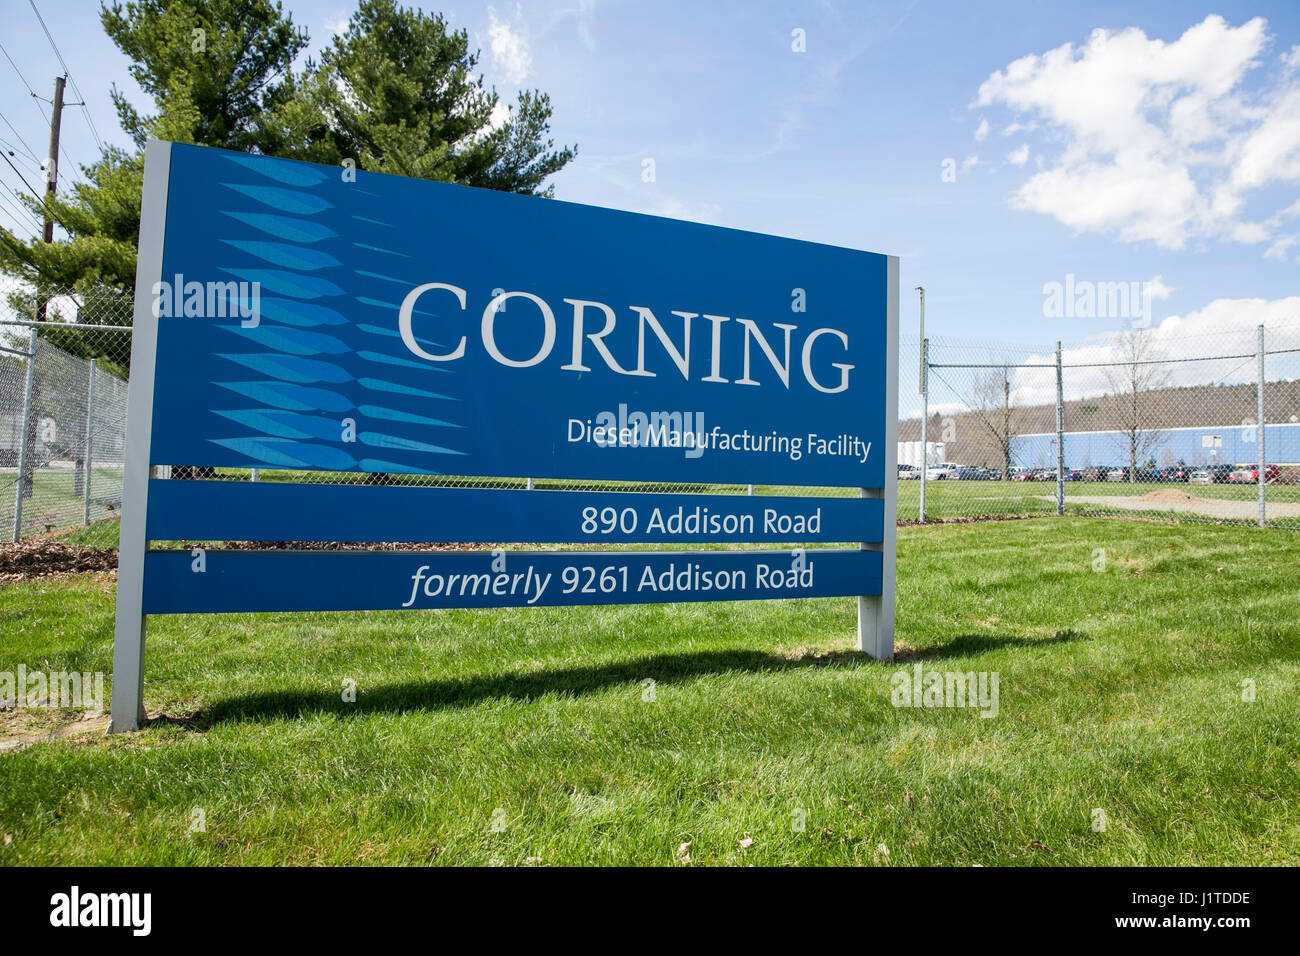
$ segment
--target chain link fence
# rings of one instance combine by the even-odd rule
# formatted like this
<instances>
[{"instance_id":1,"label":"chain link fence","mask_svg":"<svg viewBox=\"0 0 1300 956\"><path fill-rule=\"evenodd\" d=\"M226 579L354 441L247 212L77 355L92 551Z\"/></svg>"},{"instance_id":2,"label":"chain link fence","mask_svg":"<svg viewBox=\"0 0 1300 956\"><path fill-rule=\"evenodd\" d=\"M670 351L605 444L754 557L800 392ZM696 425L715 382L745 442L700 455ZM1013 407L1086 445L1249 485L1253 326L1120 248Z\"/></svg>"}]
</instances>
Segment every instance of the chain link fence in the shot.
<instances>
[{"instance_id":1,"label":"chain link fence","mask_svg":"<svg viewBox=\"0 0 1300 956\"><path fill-rule=\"evenodd\" d=\"M936 338L925 343L927 394L905 395L900 409L900 519L976 518L1010 515L1067 514L1300 529L1300 316L1258 326L1242 324L1190 335L1173 326L1122 329L1070 348L994 345Z\"/></svg>"},{"instance_id":2,"label":"chain link fence","mask_svg":"<svg viewBox=\"0 0 1300 956\"><path fill-rule=\"evenodd\" d=\"M130 300L115 290L56 291L12 287L4 294L0 317L0 534L13 543L35 535L57 535L68 544L86 547L112 547L116 545L122 487L130 342ZM35 314L44 314L44 322L31 320Z\"/></svg>"},{"instance_id":3,"label":"chain link fence","mask_svg":"<svg viewBox=\"0 0 1300 956\"><path fill-rule=\"evenodd\" d=\"M941 338L900 344L899 521L1062 514L1262 525L1300 529L1300 317L1260 327L1242 327L1194 336L1172 330L1131 328L1071 347L1009 345ZM75 548L114 548L117 541L129 372L131 299L118 289L39 290L12 285L3 293L0 332L0 532L12 541L44 537ZM285 469L236 469L177 463L159 472L172 479L397 484L461 487L647 491L746 495L857 496L856 488L686 484L381 474Z\"/></svg>"}]
</instances>

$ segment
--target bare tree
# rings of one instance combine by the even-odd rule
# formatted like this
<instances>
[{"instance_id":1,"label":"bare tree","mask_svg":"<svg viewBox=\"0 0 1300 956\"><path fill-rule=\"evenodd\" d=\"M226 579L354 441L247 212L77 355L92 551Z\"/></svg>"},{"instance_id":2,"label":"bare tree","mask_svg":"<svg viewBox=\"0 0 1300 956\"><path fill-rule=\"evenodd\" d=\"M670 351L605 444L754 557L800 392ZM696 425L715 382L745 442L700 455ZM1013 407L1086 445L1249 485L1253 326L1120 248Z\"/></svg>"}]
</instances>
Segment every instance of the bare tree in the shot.
<instances>
[{"instance_id":1,"label":"bare tree","mask_svg":"<svg viewBox=\"0 0 1300 956\"><path fill-rule=\"evenodd\" d=\"M1017 436L1023 423L1021 411L1013 402L1010 381L1010 366L990 370L975 379L971 411L995 446L1003 462L1002 480L1007 481L1011 478L1014 440Z\"/></svg>"},{"instance_id":2,"label":"bare tree","mask_svg":"<svg viewBox=\"0 0 1300 956\"><path fill-rule=\"evenodd\" d=\"M1116 336L1113 346L1118 366L1106 368L1106 375L1118 415L1120 436L1118 440L1129 459L1128 482L1136 483L1138 463L1168 439L1167 431L1151 427L1154 416L1152 393L1170 386L1171 378L1168 369L1161 364L1164 357L1156 348L1150 329L1127 329Z\"/></svg>"}]
</instances>

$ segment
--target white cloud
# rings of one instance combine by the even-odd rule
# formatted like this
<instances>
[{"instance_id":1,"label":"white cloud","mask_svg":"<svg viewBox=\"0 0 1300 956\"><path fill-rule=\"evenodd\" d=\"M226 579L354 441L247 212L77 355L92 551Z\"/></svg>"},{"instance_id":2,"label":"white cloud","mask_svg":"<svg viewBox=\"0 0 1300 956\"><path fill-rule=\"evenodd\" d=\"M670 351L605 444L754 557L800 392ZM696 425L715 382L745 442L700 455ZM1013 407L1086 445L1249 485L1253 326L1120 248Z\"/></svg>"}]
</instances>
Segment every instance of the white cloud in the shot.
<instances>
[{"instance_id":1,"label":"white cloud","mask_svg":"<svg viewBox=\"0 0 1300 956\"><path fill-rule=\"evenodd\" d=\"M349 18L345 15L341 15L333 18L327 18L324 22L325 29L333 35L340 35L346 32L349 22Z\"/></svg>"},{"instance_id":2,"label":"white cloud","mask_svg":"<svg viewBox=\"0 0 1300 956\"><path fill-rule=\"evenodd\" d=\"M962 162L961 169L963 172L969 169L979 165L981 161L977 155L972 154L965 157Z\"/></svg>"},{"instance_id":3,"label":"white cloud","mask_svg":"<svg viewBox=\"0 0 1300 956\"><path fill-rule=\"evenodd\" d=\"M1217 356L1250 356L1256 351L1258 325L1265 325L1268 351L1300 349L1300 295L1271 301L1260 299L1216 299L1197 311L1167 317L1147 331L1151 359L1173 360ZM1258 366L1253 359L1229 358L1203 361L1175 362L1160 366L1173 386L1203 385L1212 382L1250 382L1256 379ZM1063 350L1062 359L1064 366L1122 361L1121 331L1110 330L1092 337L1081 345ZM1038 368L1018 370L1012 379L1015 399L1024 404L1052 404L1055 400L1055 382ZM1112 390L1105 368L1067 368L1064 378L1066 401L1102 395ZM1026 363L1054 363L1054 355L1045 353L1027 358ZM1281 359L1270 359L1269 378L1282 374L1284 368L1273 369L1272 363ZM1167 289L1157 276L1152 282Z\"/></svg>"},{"instance_id":4,"label":"white cloud","mask_svg":"<svg viewBox=\"0 0 1300 956\"><path fill-rule=\"evenodd\" d=\"M1277 242L1278 219L1254 222L1245 215L1248 195L1265 188L1300 183L1300 46L1279 58L1258 89L1247 90L1242 80L1259 65L1270 42L1266 20L1257 17L1235 28L1214 14L1172 42L1149 38L1139 28L1094 31L1084 47L1071 44L1018 59L983 82L975 106L1003 105L1049 128L1065 145L1012 195L1013 206L1053 216L1077 231L1109 232L1128 242L1151 241L1163 248L1180 249L1195 238L1217 238L1246 243ZM1006 131L1028 127L1013 122Z\"/></svg>"},{"instance_id":5,"label":"white cloud","mask_svg":"<svg viewBox=\"0 0 1300 956\"><path fill-rule=\"evenodd\" d=\"M1271 244L1264 254L1266 258L1275 258L1283 261L1287 258L1286 251L1292 246L1300 242L1296 237L1284 237L1277 240Z\"/></svg>"},{"instance_id":6,"label":"white cloud","mask_svg":"<svg viewBox=\"0 0 1300 956\"><path fill-rule=\"evenodd\" d=\"M670 197L648 204L635 204L641 208L632 210L652 215L713 225L718 225L723 208L718 204L710 202L692 202Z\"/></svg>"},{"instance_id":7,"label":"white cloud","mask_svg":"<svg viewBox=\"0 0 1300 956\"><path fill-rule=\"evenodd\" d=\"M580 39L587 50L592 51L596 50L596 43L592 27L593 13L596 6L595 0L579 0L577 28Z\"/></svg>"},{"instance_id":8,"label":"white cloud","mask_svg":"<svg viewBox=\"0 0 1300 956\"><path fill-rule=\"evenodd\" d=\"M1029 148L1028 144L1024 144L1007 155L1007 160L1012 164L1016 166L1024 166L1028 160L1029 152Z\"/></svg>"},{"instance_id":9,"label":"white cloud","mask_svg":"<svg viewBox=\"0 0 1300 956\"><path fill-rule=\"evenodd\" d=\"M1143 284L1143 289L1145 293L1150 299L1157 300L1166 300L1171 296L1175 289L1164 282L1161 275L1157 275Z\"/></svg>"},{"instance_id":10,"label":"white cloud","mask_svg":"<svg viewBox=\"0 0 1300 956\"><path fill-rule=\"evenodd\" d=\"M974 137L977 141L982 141L986 139L989 133L990 125L986 118L981 118L980 122L975 132Z\"/></svg>"},{"instance_id":11,"label":"white cloud","mask_svg":"<svg viewBox=\"0 0 1300 956\"><path fill-rule=\"evenodd\" d=\"M509 105L503 101L499 100L490 113L487 131L494 131L502 127L510 119L511 113L511 109Z\"/></svg>"},{"instance_id":12,"label":"white cloud","mask_svg":"<svg viewBox=\"0 0 1300 956\"><path fill-rule=\"evenodd\" d=\"M517 5L511 22L499 19L494 8L488 6L489 26L488 30L489 48L495 65L507 83L518 86L527 78L531 68L531 56L528 41L522 29L522 9Z\"/></svg>"}]
</instances>

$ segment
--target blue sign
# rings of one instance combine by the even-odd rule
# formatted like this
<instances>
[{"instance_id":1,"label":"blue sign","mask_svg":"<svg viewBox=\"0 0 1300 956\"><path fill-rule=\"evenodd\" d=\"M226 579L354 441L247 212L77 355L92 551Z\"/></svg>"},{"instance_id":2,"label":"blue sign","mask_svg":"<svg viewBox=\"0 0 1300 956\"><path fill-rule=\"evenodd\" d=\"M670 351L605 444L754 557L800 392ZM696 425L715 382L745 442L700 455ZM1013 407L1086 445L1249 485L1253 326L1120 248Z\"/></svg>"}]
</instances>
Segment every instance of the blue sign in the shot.
<instances>
[{"instance_id":1,"label":"blue sign","mask_svg":"<svg viewBox=\"0 0 1300 956\"><path fill-rule=\"evenodd\" d=\"M241 540L362 542L393 541L568 543L821 542L880 542L884 528L882 499L511 490L503 489L294 484L278 482L190 481L152 480L146 535L153 540Z\"/></svg>"},{"instance_id":2,"label":"blue sign","mask_svg":"<svg viewBox=\"0 0 1300 956\"><path fill-rule=\"evenodd\" d=\"M481 608L858 596L858 646L876 657L893 656L898 260L876 254L548 200L154 141L147 150L134 327L117 600L111 730L133 730L143 719L144 621L149 614L273 611ZM151 476L157 464L357 473L353 481L175 480ZM506 550L508 543L627 545L765 544L786 550L559 551ZM416 550L224 549L226 542L408 543ZM846 491L796 497L735 493L747 485L822 486ZM704 492L646 492L618 481L688 483ZM370 484L365 473L433 476L418 484ZM460 487L439 475L489 478L512 487ZM418 542L484 544L476 551L421 547ZM150 542L188 542L182 549L149 550Z\"/></svg>"},{"instance_id":3,"label":"blue sign","mask_svg":"<svg viewBox=\"0 0 1300 956\"><path fill-rule=\"evenodd\" d=\"M806 485L883 488L887 440L885 420L887 256L544 199L175 144L172 148L161 274L149 291L158 329L151 457L155 463L371 472Z\"/></svg>"},{"instance_id":4,"label":"blue sign","mask_svg":"<svg viewBox=\"0 0 1300 956\"><path fill-rule=\"evenodd\" d=\"M880 551L812 550L791 552L738 551L618 552L477 552L444 553L229 551L207 555L203 573L194 572L194 558L187 552L152 553L147 556L144 613L481 608L697 602L880 594L882 559Z\"/></svg>"}]
</instances>

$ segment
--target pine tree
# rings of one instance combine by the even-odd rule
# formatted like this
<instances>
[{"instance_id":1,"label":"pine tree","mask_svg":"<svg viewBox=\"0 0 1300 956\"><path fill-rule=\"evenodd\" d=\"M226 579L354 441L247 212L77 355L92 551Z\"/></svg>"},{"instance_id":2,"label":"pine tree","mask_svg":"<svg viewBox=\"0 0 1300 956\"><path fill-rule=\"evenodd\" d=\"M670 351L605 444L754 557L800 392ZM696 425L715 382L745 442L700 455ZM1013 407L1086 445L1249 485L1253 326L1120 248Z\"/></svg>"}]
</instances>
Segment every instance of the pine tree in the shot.
<instances>
[{"instance_id":1,"label":"pine tree","mask_svg":"<svg viewBox=\"0 0 1300 956\"><path fill-rule=\"evenodd\" d=\"M360 169L528 194L552 195L545 181L575 157L572 147L556 149L548 134L552 110L548 96L536 90L522 92L513 108L501 110L499 96L474 74L479 54L470 50L466 31L450 31L442 16L402 7L392 0L362 0L347 27L323 53L319 64L309 63L292 99L276 116L284 140L278 153L335 165L351 159Z\"/></svg>"},{"instance_id":2,"label":"pine tree","mask_svg":"<svg viewBox=\"0 0 1300 956\"><path fill-rule=\"evenodd\" d=\"M292 93L291 64L308 40L274 0L142 0L101 6L100 19L107 34L133 62L129 73L154 102L155 113L143 116L114 85L112 98L122 126L136 144L133 152L109 146L96 162L82 168L83 180L49 203L49 212L64 236L50 245L0 229L0 273L23 280L28 290L10 295L10 306L21 314L32 314L35 302L54 292L75 291L78 323L130 323L143 178L143 147L150 137L260 152L266 144L263 117L281 106ZM23 197L36 216L46 215L46 203L34 197ZM61 335L59 344L83 355L76 336Z\"/></svg>"},{"instance_id":3,"label":"pine tree","mask_svg":"<svg viewBox=\"0 0 1300 956\"><path fill-rule=\"evenodd\" d=\"M546 180L575 157L573 147L556 148L549 137L550 101L541 91L523 91L512 110L501 109L498 95L473 74L479 56L470 50L466 31L450 30L442 17L399 6L392 0L362 0L344 32L297 76L291 66L309 39L275 0L135 0L102 5L101 22L110 39L132 60L131 75L153 101L153 113L143 114L115 87L112 95L122 128L133 138L135 152L109 146L97 161L82 169L83 179L48 206L62 234L52 245L23 239L0 227L0 273L23 280L28 291L11 295L10 304L18 313L31 314L35 301L56 291L96 289L94 296L79 296L78 323L130 322L143 176L143 149L149 137L336 164L350 159L361 169L537 195L552 195ZM30 208L40 217L47 207L38 197L25 197ZM64 335L59 344L81 354L77 337Z\"/></svg>"}]
</instances>

